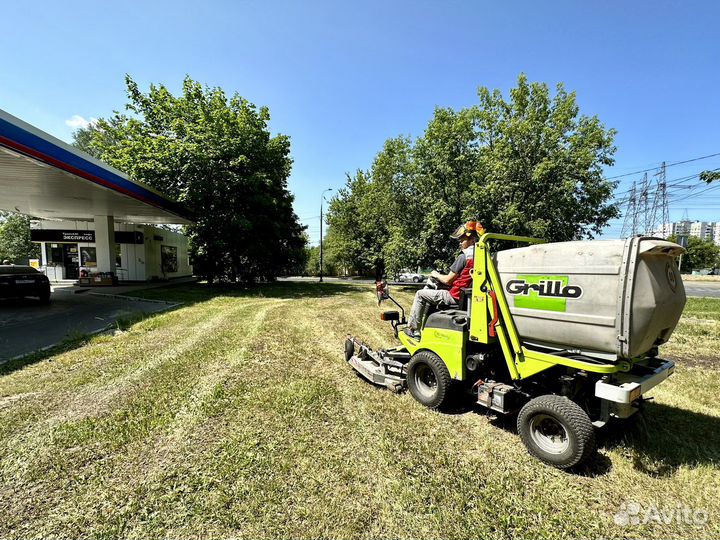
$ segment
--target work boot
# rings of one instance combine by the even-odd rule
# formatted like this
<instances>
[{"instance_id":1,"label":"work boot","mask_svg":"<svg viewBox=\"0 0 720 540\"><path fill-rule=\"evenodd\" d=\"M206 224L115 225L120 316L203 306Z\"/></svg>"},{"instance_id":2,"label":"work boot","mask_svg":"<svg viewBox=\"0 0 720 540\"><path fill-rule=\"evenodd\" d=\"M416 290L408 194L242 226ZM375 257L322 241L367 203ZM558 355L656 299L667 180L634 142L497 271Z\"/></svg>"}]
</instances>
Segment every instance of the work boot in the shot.
<instances>
[{"instance_id":1,"label":"work boot","mask_svg":"<svg viewBox=\"0 0 720 540\"><path fill-rule=\"evenodd\" d=\"M406 327L403 331L407 336L415 340L419 340L421 336L419 332L419 331L411 329L410 327Z\"/></svg>"}]
</instances>

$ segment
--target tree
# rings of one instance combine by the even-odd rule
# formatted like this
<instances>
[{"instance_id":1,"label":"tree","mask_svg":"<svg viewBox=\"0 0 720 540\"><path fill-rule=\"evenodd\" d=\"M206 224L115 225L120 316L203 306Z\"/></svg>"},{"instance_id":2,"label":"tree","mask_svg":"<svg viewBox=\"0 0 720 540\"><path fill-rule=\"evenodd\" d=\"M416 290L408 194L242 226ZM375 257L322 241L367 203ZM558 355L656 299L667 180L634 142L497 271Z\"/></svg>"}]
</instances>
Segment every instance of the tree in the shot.
<instances>
[{"instance_id":1,"label":"tree","mask_svg":"<svg viewBox=\"0 0 720 540\"><path fill-rule=\"evenodd\" d=\"M101 159L102 155L102 151L98 149L100 145L93 145L93 138L102 137L103 133L96 128L94 124L89 124L88 126L79 128L72 133L73 141L73 146L98 159Z\"/></svg>"},{"instance_id":2,"label":"tree","mask_svg":"<svg viewBox=\"0 0 720 540\"><path fill-rule=\"evenodd\" d=\"M705 182L708 184L713 183L711 182L720 180L720 171L716 170L708 170L700 173L699 178L700 180Z\"/></svg>"},{"instance_id":3,"label":"tree","mask_svg":"<svg viewBox=\"0 0 720 540\"><path fill-rule=\"evenodd\" d=\"M320 250L319 246L313 246L306 248L307 260L304 273L311 276L320 276ZM330 276L337 275L337 269L334 261L325 251L323 254L323 276Z\"/></svg>"},{"instance_id":4,"label":"tree","mask_svg":"<svg viewBox=\"0 0 720 540\"><path fill-rule=\"evenodd\" d=\"M30 241L30 217L20 214L0 212L0 261L9 260L16 264L26 264L29 258L40 258L40 250L39 245Z\"/></svg>"},{"instance_id":5,"label":"tree","mask_svg":"<svg viewBox=\"0 0 720 540\"><path fill-rule=\"evenodd\" d=\"M593 238L620 211L611 201L615 183L603 178L602 168L612 164L614 130L605 128L597 117L580 116L575 94L567 93L560 83L552 96L546 84L528 82L521 74L507 101L498 90L478 89L479 104L463 109L437 108L423 135L414 140L402 137L389 139L376 157L370 170L349 179L345 188L335 196L327 220L337 228L336 235L359 258L359 251L368 254L375 267L394 272L404 267L429 266L447 266L458 246L448 236L459 223L469 220L480 220L488 230L510 234L537 236L553 241Z\"/></svg>"},{"instance_id":6,"label":"tree","mask_svg":"<svg viewBox=\"0 0 720 540\"><path fill-rule=\"evenodd\" d=\"M237 280L270 279L296 268L304 259L305 236L292 207L293 197L286 188L291 164L289 137L282 135L271 136L268 126L270 115L266 107L257 107L236 93L229 100L220 88L203 87L188 77L184 81L181 95L176 97L163 85L150 85L149 93L142 93L130 76L126 76L129 114L117 113L75 133L75 144L132 177L155 188L187 205L194 213L194 223L186 228L195 269L212 283L214 278Z\"/></svg>"},{"instance_id":7,"label":"tree","mask_svg":"<svg viewBox=\"0 0 720 540\"><path fill-rule=\"evenodd\" d=\"M336 234L336 229L332 227L328 227L327 232L323 240L324 252L323 259L324 265L328 265L332 267L334 274L342 276L356 275L362 273L361 269L342 243L343 239ZM328 276L333 274L328 272Z\"/></svg>"},{"instance_id":8,"label":"tree","mask_svg":"<svg viewBox=\"0 0 720 540\"><path fill-rule=\"evenodd\" d=\"M331 239L331 253L336 256L341 256L345 262L351 261L358 272L364 274L372 273L381 274L384 270L382 249L387 239L387 229L378 222L378 217L384 209L383 202L378 196L378 189L372 183L370 176L367 172L358 170L355 175L347 177L346 185L331 199L327 216L329 227L328 235Z\"/></svg>"},{"instance_id":9,"label":"tree","mask_svg":"<svg viewBox=\"0 0 720 540\"><path fill-rule=\"evenodd\" d=\"M700 269L711 269L718 266L718 259L720 256L720 246L716 245L712 239L704 239L694 236L689 236L687 239L686 253L682 256L681 270L684 272L689 272ZM674 234L668 238L669 241L677 243L678 239Z\"/></svg>"}]
</instances>

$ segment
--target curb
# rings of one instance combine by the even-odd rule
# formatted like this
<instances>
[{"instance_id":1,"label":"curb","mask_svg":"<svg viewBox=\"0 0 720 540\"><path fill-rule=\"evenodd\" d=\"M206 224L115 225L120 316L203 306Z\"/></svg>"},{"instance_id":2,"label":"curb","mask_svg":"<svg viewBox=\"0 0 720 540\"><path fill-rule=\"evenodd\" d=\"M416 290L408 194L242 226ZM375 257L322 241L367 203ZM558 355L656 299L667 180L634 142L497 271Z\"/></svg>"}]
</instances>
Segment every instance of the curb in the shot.
<instances>
[{"instance_id":1,"label":"curb","mask_svg":"<svg viewBox=\"0 0 720 540\"><path fill-rule=\"evenodd\" d=\"M122 300L136 301L156 303L166 304L170 306L169 307L181 305L184 303L182 302L176 302L164 300L151 299L147 299L139 297L135 297L118 294L95 292L89 292L88 295L96 296L114 298Z\"/></svg>"}]
</instances>

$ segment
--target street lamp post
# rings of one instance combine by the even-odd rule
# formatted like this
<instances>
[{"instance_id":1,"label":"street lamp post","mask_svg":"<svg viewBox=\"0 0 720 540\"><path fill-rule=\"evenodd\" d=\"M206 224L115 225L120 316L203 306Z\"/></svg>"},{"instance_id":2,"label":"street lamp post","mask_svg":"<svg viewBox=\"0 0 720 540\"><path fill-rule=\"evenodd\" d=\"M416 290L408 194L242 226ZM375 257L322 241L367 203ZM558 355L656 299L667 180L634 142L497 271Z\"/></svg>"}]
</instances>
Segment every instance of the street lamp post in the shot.
<instances>
[{"instance_id":1,"label":"street lamp post","mask_svg":"<svg viewBox=\"0 0 720 540\"><path fill-rule=\"evenodd\" d=\"M332 188L328 188L322 192L321 198L320 217L320 278L319 280L322 284L323 280L323 234L322 230L323 222L323 208L324 194L329 191L332 191Z\"/></svg>"}]
</instances>

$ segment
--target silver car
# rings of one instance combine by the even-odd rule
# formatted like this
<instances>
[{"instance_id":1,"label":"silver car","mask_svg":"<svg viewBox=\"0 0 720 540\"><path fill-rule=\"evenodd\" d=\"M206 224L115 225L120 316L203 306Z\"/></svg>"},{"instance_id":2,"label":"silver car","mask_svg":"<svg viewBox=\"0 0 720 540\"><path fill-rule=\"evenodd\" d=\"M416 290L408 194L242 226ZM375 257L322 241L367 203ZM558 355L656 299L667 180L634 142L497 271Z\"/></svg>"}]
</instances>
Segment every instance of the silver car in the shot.
<instances>
[{"instance_id":1,"label":"silver car","mask_svg":"<svg viewBox=\"0 0 720 540\"><path fill-rule=\"evenodd\" d=\"M396 281L406 281L415 283L419 283L425 279L424 276L418 273L407 270L404 270L398 273L396 277Z\"/></svg>"}]
</instances>

